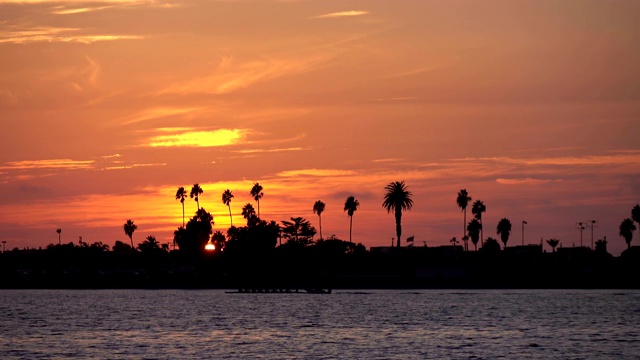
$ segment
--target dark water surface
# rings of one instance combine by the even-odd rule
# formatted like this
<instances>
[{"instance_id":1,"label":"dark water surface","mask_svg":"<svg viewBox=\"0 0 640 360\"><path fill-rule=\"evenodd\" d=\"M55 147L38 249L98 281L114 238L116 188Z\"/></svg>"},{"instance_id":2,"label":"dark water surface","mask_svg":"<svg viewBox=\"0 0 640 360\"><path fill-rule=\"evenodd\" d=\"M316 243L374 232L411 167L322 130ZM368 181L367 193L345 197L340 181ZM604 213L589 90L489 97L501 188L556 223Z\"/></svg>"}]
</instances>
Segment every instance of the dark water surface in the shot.
<instances>
[{"instance_id":1,"label":"dark water surface","mask_svg":"<svg viewBox=\"0 0 640 360\"><path fill-rule=\"evenodd\" d=\"M640 290L481 290L357 291L339 290L329 295L291 294L229 294L216 290L0 290L0 359L71 358L160 358L165 359L204 358L226 359L237 358L306 359L311 358L394 359L455 358L559 358L565 359L605 358L609 359L640 358Z\"/></svg>"}]
</instances>

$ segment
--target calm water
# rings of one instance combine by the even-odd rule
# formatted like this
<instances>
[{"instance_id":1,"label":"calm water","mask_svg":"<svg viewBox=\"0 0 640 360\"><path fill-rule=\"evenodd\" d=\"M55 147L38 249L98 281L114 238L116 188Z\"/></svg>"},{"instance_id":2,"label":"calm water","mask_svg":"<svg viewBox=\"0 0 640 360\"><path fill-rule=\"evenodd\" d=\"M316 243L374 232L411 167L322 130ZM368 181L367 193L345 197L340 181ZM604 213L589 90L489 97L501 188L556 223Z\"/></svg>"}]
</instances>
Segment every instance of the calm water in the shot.
<instances>
[{"instance_id":1,"label":"calm water","mask_svg":"<svg viewBox=\"0 0 640 360\"><path fill-rule=\"evenodd\" d=\"M278 359L323 358L382 359L465 358L640 358L640 291L579 290L465 291L422 290L418 291L336 291L330 295L288 294L227 294L219 290L2 290L0 297L0 359L27 358L171 358L271 358Z\"/></svg>"}]
</instances>

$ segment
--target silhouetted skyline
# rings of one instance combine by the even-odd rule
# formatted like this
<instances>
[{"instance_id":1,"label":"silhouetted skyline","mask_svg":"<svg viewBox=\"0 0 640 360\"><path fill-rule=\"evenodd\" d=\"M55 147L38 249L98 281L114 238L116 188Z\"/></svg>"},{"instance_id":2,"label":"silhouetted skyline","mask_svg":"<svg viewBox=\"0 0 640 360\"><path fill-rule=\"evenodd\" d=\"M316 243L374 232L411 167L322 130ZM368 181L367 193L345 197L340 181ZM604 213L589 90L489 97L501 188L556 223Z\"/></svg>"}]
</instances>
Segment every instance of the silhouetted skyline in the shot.
<instances>
[{"instance_id":1,"label":"silhouetted skyline","mask_svg":"<svg viewBox=\"0 0 640 360\"><path fill-rule=\"evenodd\" d=\"M105 6L73 1L8 1L0 2L0 50L4 60L0 72L0 115L4 129L0 137L0 236L8 248L37 247L60 241L131 242L121 228L128 218L138 226L132 240L136 245L152 234L161 245L173 240L173 231L202 207L215 217L214 231L225 231L231 223L243 224L241 209L249 202L262 219L279 221L303 216L325 237L349 238L349 218L343 210L346 197L352 195L361 203L353 218L353 240L369 246L387 246L397 236L395 216L381 209L381 191L390 181L403 180L410 186L414 207L401 215L402 239L414 234L416 244L447 245L452 237L464 242L460 223L467 228L475 200L485 203L479 245L494 234L499 221L508 217L513 227L508 244L519 244L522 221L527 220L525 244L556 238L566 246L581 241L575 223L597 220L594 239L609 238L609 252L619 255L627 246L618 235L621 221L631 216L628 209L640 202L640 156L637 89L640 58L640 11L635 1L589 2L418 1L399 4L391 1L268 1L163 3L128 0L112 2ZM455 197L464 188L472 199L464 216ZM311 206L320 198L327 205L319 218ZM229 205L220 200L227 188L235 195ZM188 197L175 199L177 186L183 186ZM591 228L586 228L583 243L591 246ZM256 183L265 188L252 196L250 190ZM195 183L203 192L190 196Z\"/></svg>"}]
</instances>

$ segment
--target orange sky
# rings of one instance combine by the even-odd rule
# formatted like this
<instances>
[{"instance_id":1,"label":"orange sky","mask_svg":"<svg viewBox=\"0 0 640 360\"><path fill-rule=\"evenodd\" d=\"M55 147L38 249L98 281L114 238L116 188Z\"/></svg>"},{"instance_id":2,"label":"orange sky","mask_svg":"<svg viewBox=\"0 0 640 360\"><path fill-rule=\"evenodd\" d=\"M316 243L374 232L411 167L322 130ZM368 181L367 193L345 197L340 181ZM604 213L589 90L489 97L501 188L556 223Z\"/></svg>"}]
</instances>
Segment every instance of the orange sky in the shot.
<instances>
[{"instance_id":1,"label":"orange sky","mask_svg":"<svg viewBox=\"0 0 640 360\"><path fill-rule=\"evenodd\" d=\"M221 203L221 192L228 187L236 196L232 203L235 224L243 223L239 213L255 180L263 184L262 218L281 221L293 216L305 216L318 226L312 203L321 198L327 205L323 218L323 234L348 239L348 217L342 210L346 197L353 194L362 204L354 216L354 241L370 246L388 245L395 236L394 218L381 207L385 184L404 179L414 194L415 208L403 216L404 234L431 245L445 244L453 236L462 237L462 215L454 200L459 189L466 188L473 199L486 202L485 236L494 236L498 219L508 217L515 226L510 244L521 243L520 222L527 219L526 240L532 243L555 236L566 247L579 242L578 221L599 220L595 239L607 236L611 253L618 254L626 247L616 228L640 199L640 7L639 1L151 1L0 1L0 194L0 237L9 247L44 246L57 240L56 228L62 228L63 241L102 241L110 245L125 238L121 225L131 217L138 225L135 242L151 234L167 243L181 220L181 206L174 198L176 188L199 182L204 190L200 204L215 215L216 229L225 230L229 223L227 208ZM195 212L195 201L186 201L187 215ZM585 244L590 242L590 232L584 231Z\"/></svg>"}]
</instances>

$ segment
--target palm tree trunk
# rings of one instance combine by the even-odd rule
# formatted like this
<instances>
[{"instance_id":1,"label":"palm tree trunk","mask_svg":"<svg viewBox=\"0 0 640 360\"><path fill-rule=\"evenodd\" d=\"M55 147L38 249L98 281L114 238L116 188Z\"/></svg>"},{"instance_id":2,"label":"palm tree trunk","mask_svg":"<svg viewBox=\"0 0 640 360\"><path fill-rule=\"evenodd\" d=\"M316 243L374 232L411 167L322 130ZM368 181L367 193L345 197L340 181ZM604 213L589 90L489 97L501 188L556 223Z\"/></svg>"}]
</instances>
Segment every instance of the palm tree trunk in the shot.
<instances>
[{"instance_id":1,"label":"palm tree trunk","mask_svg":"<svg viewBox=\"0 0 640 360\"><path fill-rule=\"evenodd\" d=\"M257 202L258 208L258 218L260 218L260 202L258 198Z\"/></svg>"},{"instance_id":2,"label":"palm tree trunk","mask_svg":"<svg viewBox=\"0 0 640 360\"><path fill-rule=\"evenodd\" d=\"M483 224L482 219L480 219L481 229L480 227L481 235L481 246L485 245L484 244L483 235Z\"/></svg>"},{"instance_id":3,"label":"palm tree trunk","mask_svg":"<svg viewBox=\"0 0 640 360\"><path fill-rule=\"evenodd\" d=\"M184 205L184 201L182 202L183 212L183 229L185 226L185 212Z\"/></svg>"},{"instance_id":4,"label":"palm tree trunk","mask_svg":"<svg viewBox=\"0 0 640 360\"><path fill-rule=\"evenodd\" d=\"M350 216L350 235L349 233L350 237L350 243L352 243L352 218L354 217Z\"/></svg>"},{"instance_id":5,"label":"palm tree trunk","mask_svg":"<svg viewBox=\"0 0 640 360\"><path fill-rule=\"evenodd\" d=\"M132 251L135 250L134 247L132 239L132 236L130 236L131 245Z\"/></svg>"},{"instance_id":6,"label":"palm tree trunk","mask_svg":"<svg viewBox=\"0 0 640 360\"><path fill-rule=\"evenodd\" d=\"M402 235L401 219L402 213L400 208L398 208L395 215L396 225L397 243L397 247L400 248L401 244L401 233Z\"/></svg>"},{"instance_id":7,"label":"palm tree trunk","mask_svg":"<svg viewBox=\"0 0 640 360\"><path fill-rule=\"evenodd\" d=\"M230 225L232 228L233 224L232 219L232 215L230 205L228 207L229 209L230 221Z\"/></svg>"},{"instance_id":8,"label":"palm tree trunk","mask_svg":"<svg viewBox=\"0 0 640 360\"><path fill-rule=\"evenodd\" d=\"M464 213L463 228L463 239L466 234L466 206L464 209Z\"/></svg>"},{"instance_id":9,"label":"palm tree trunk","mask_svg":"<svg viewBox=\"0 0 640 360\"><path fill-rule=\"evenodd\" d=\"M322 226L321 215L319 215L319 221L320 233L320 237L321 241L323 239L322 232Z\"/></svg>"}]
</instances>

